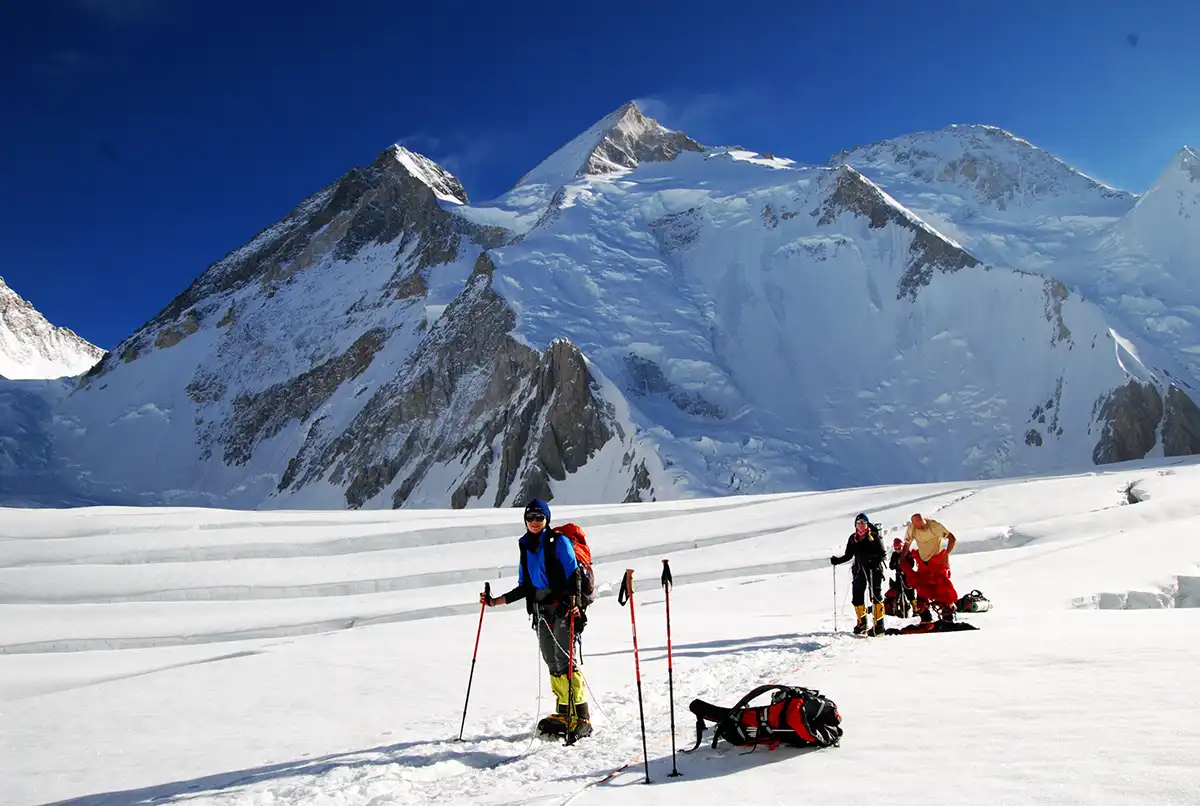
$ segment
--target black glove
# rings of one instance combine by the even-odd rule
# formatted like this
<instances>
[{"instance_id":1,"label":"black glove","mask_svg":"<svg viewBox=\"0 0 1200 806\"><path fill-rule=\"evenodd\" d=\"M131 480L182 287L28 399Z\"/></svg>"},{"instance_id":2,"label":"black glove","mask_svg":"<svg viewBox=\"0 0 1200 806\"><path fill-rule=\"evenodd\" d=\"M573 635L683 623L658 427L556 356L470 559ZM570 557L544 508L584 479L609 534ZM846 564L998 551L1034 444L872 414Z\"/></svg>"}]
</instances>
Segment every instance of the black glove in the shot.
<instances>
[{"instance_id":1,"label":"black glove","mask_svg":"<svg viewBox=\"0 0 1200 806\"><path fill-rule=\"evenodd\" d=\"M839 558L835 556L831 556L830 559L830 564L833 565L837 565L839 560Z\"/></svg>"}]
</instances>

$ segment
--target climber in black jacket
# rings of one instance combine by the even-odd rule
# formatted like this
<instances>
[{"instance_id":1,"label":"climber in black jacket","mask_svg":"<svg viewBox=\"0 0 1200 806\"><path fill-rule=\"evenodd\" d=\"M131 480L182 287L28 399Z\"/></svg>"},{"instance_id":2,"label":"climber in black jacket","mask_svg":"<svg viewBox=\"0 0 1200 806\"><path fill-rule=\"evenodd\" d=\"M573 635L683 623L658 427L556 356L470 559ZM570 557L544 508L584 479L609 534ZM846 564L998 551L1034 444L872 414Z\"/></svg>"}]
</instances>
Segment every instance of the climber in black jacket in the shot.
<instances>
[{"instance_id":1,"label":"climber in black jacket","mask_svg":"<svg viewBox=\"0 0 1200 806\"><path fill-rule=\"evenodd\" d=\"M865 514L860 513L855 520L855 531L849 537L844 555L830 557L830 563L836 566L853 558L852 600L857 617L854 633L880 635L884 633L884 608L882 594L883 568L886 552L877 526L871 523ZM865 593L869 582L874 621L873 627L868 629L865 601Z\"/></svg>"}]
</instances>

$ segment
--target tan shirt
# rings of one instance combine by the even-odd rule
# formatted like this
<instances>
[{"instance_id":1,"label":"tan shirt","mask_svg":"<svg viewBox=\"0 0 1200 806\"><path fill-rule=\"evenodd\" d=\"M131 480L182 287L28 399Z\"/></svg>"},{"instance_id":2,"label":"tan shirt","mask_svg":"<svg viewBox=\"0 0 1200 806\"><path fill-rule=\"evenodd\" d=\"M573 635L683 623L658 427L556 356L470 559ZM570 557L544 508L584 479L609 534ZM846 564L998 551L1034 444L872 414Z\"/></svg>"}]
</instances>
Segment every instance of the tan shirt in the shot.
<instances>
[{"instance_id":1,"label":"tan shirt","mask_svg":"<svg viewBox=\"0 0 1200 806\"><path fill-rule=\"evenodd\" d=\"M906 541L916 541L919 557L926 563L935 555L942 551L949 532L940 522L930 519L925 519L925 529L916 529L910 521L907 528Z\"/></svg>"}]
</instances>

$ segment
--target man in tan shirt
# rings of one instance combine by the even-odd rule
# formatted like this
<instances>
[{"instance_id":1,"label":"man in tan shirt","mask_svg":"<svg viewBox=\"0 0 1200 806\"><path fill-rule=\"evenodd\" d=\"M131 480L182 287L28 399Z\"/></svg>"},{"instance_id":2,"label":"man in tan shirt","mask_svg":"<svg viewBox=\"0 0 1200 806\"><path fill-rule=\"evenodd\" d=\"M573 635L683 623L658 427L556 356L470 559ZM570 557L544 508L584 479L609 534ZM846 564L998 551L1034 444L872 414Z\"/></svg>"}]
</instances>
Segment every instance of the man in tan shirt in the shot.
<instances>
[{"instance_id":1,"label":"man in tan shirt","mask_svg":"<svg viewBox=\"0 0 1200 806\"><path fill-rule=\"evenodd\" d=\"M917 593L916 609L920 612L922 621L930 621L929 606L934 605L943 620L952 621L958 596L950 578L949 556L958 541L938 520L925 520L920 513L915 513L907 529L903 550L908 555L915 541L917 548L916 554L911 556L915 569L911 578Z\"/></svg>"}]
</instances>

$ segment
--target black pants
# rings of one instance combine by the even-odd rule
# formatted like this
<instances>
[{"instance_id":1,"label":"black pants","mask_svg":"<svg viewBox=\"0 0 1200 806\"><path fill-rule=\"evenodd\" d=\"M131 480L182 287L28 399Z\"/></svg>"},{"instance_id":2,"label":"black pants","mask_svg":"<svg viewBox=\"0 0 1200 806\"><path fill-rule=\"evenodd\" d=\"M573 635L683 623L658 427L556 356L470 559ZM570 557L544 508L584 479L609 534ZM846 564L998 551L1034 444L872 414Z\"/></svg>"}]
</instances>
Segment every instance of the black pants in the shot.
<instances>
[{"instance_id":1,"label":"black pants","mask_svg":"<svg viewBox=\"0 0 1200 806\"><path fill-rule=\"evenodd\" d=\"M881 591L883 579L883 568L877 565L870 568L865 568L855 565L853 569L852 590L852 604L856 606L865 605L865 593L869 581L871 592L871 600L873 604L882 603L883 599Z\"/></svg>"}]
</instances>

